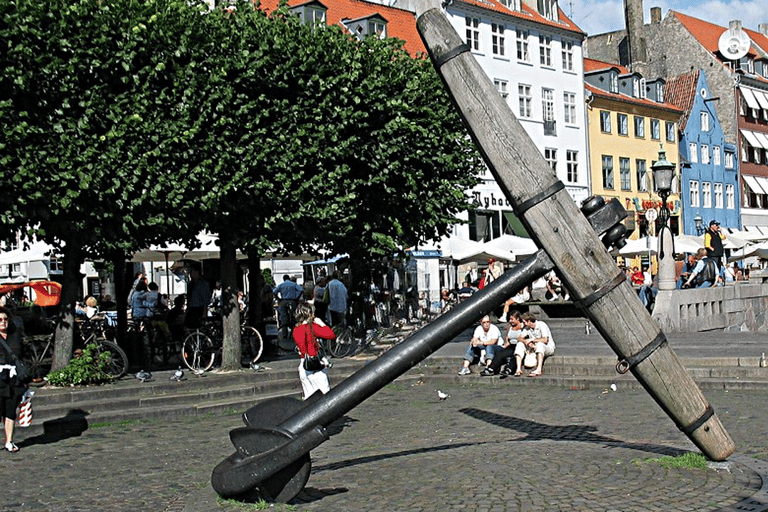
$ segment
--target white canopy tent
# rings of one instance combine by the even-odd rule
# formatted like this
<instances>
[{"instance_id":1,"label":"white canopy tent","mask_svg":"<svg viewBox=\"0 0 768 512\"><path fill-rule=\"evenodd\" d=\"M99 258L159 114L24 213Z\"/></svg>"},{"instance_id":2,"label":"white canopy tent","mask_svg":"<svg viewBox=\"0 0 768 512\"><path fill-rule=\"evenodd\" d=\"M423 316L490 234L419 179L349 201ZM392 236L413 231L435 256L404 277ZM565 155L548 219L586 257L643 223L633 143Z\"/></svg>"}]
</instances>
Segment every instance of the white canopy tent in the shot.
<instances>
[{"instance_id":1,"label":"white canopy tent","mask_svg":"<svg viewBox=\"0 0 768 512\"><path fill-rule=\"evenodd\" d=\"M501 250L511 252L515 257L515 261L520 261L536 253L539 250L536 244L532 239L506 234L482 244L484 247L495 250Z\"/></svg>"}]
</instances>

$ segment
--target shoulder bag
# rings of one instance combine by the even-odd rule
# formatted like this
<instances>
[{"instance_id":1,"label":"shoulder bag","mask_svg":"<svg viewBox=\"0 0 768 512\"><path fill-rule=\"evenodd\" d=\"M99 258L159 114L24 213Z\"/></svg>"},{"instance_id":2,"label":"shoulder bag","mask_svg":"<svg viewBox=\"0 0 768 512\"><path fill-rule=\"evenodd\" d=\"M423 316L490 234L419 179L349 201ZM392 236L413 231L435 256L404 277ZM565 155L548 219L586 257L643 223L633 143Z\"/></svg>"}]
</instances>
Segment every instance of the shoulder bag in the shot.
<instances>
[{"instance_id":1,"label":"shoulder bag","mask_svg":"<svg viewBox=\"0 0 768 512\"><path fill-rule=\"evenodd\" d=\"M0 343L4 349L9 355L12 363L16 368L16 374L14 378L17 383L22 384L26 384L31 380L30 375L26 367L20 359L16 355L11 349L2 336L0 336Z\"/></svg>"},{"instance_id":2,"label":"shoulder bag","mask_svg":"<svg viewBox=\"0 0 768 512\"><path fill-rule=\"evenodd\" d=\"M312 325L314 321L309 321L308 330L305 330L305 340L314 345L316 349L316 356L311 356L306 352L304 356L303 367L306 371L313 372L321 370L325 367L322 362L322 356L319 345L313 331ZM310 333L309 340L307 333Z\"/></svg>"}]
</instances>

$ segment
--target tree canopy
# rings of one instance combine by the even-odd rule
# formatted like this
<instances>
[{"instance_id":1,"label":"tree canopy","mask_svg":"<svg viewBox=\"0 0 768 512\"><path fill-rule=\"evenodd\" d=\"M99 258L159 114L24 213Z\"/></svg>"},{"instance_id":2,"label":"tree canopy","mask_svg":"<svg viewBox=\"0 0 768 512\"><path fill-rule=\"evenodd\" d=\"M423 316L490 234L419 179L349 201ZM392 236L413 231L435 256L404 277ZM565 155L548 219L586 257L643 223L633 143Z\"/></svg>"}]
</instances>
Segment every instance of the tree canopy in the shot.
<instances>
[{"instance_id":1,"label":"tree canopy","mask_svg":"<svg viewBox=\"0 0 768 512\"><path fill-rule=\"evenodd\" d=\"M481 161L430 62L408 56L399 41L369 37L361 41L338 28L303 25L286 6L267 14L246 1L235 4L235 10L208 10L177 0L58 0L20 3L0 0L0 162L3 166L0 223L6 237L15 230L28 230L41 239L65 249L65 259L78 260L132 251L156 241L191 241L201 228L220 234L223 242L239 248L302 250L322 247L359 256L389 254L401 247L442 235L468 205L465 191L475 184Z\"/></svg>"}]
</instances>

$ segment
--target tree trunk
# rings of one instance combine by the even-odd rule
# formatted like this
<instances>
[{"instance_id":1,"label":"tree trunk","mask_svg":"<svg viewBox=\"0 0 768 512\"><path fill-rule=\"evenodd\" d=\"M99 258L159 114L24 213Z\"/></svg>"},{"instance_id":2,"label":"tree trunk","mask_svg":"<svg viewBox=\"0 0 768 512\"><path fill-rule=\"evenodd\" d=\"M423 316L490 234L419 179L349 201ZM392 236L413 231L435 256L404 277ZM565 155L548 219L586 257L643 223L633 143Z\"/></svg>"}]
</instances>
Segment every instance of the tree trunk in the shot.
<instances>
[{"instance_id":1,"label":"tree trunk","mask_svg":"<svg viewBox=\"0 0 768 512\"><path fill-rule=\"evenodd\" d=\"M237 297L237 271L236 248L225 233L220 233L220 255L222 290L221 297L221 308L223 327L223 335L222 370L237 370L241 368L241 357L240 312Z\"/></svg>"},{"instance_id":2,"label":"tree trunk","mask_svg":"<svg viewBox=\"0 0 768 512\"><path fill-rule=\"evenodd\" d=\"M263 320L261 317L262 306L262 285L260 263L260 254L257 250L248 249L248 264L249 268L248 277L249 290L248 313L247 323L261 332Z\"/></svg>"},{"instance_id":3,"label":"tree trunk","mask_svg":"<svg viewBox=\"0 0 768 512\"><path fill-rule=\"evenodd\" d=\"M52 364L52 371L63 369L69 363L73 351L75 304L81 294L81 280L80 267L82 263L82 251L77 243L71 240L67 240L64 250L62 293L60 311L61 315L56 327L55 336L54 354Z\"/></svg>"}]
</instances>

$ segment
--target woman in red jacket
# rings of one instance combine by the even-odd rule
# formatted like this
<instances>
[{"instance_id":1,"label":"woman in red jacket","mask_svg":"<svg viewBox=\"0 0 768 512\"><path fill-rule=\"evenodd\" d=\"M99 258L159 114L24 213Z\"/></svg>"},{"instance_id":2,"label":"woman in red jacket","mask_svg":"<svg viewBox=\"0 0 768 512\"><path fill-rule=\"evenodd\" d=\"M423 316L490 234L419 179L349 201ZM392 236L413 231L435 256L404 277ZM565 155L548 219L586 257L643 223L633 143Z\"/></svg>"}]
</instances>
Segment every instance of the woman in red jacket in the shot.
<instances>
[{"instance_id":1,"label":"woman in red jacket","mask_svg":"<svg viewBox=\"0 0 768 512\"><path fill-rule=\"evenodd\" d=\"M330 390L330 386L327 373L327 363L321 370L313 371L306 371L303 365L305 355L314 356L318 354L319 346L318 338L333 340L336 336L332 329L320 319L315 317L313 307L306 303L302 303L297 306L295 314L297 324L293 331L293 338L298 348L301 359L298 370L303 392L303 399L307 399L318 390L325 394Z\"/></svg>"}]
</instances>

